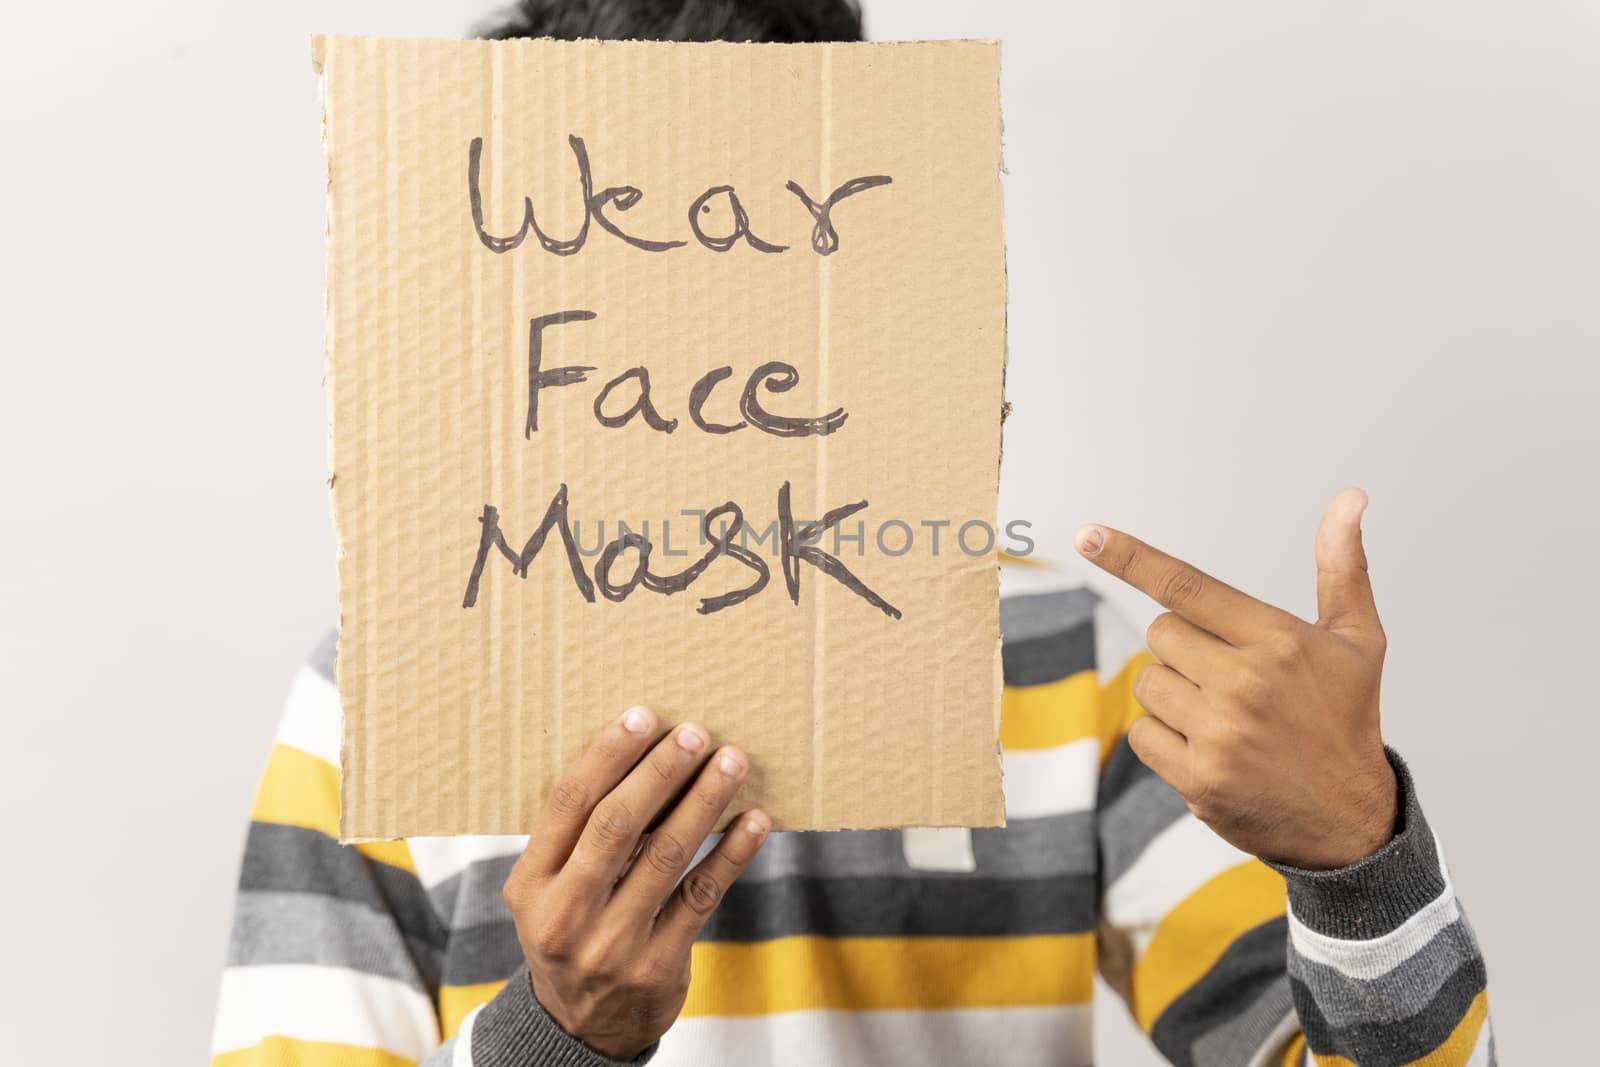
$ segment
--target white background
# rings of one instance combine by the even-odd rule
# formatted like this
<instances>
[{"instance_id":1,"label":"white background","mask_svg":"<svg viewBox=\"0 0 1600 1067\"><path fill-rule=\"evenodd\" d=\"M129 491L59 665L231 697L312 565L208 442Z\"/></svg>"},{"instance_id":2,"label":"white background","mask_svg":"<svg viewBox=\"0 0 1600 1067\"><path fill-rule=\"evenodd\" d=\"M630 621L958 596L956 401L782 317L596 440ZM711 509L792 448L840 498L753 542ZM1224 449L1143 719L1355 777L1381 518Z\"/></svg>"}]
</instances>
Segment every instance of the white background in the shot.
<instances>
[{"instance_id":1,"label":"white background","mask_svg":"<svg viewBox=\"0 0 1600 1067\"><path fill-rule=\"evenodd\" d=\"M1286 608L1312 610L1311 536L1324 499L1347 482L1372 491L1367 543L1391 643L1385 704L1388 735L1409 757L1490 960L1493 1013L1508 1063L1555 1063L1589 1037L1596 959L1594 819L1600 440L1600 5L1586 2L878 2L867 11L876 38L980 36L1004 39L1012 350L1003 515L1033 520L1045 555L1067 556L1073 526L1089 519L1123 526ZM486 10L481 4L385 0L241 3L10 4L1 41L4 114L0 548L0 1020L10 1064L176 1064L203 1058L247 807L290 671L335 617L321 382L323 167L307 36L315 30L458 36ZM1109 1003L1100 1062L1154 1063ZM1136 595L1119 598L1143 621L1154 614Z\"/></svg>"}]
</instances>

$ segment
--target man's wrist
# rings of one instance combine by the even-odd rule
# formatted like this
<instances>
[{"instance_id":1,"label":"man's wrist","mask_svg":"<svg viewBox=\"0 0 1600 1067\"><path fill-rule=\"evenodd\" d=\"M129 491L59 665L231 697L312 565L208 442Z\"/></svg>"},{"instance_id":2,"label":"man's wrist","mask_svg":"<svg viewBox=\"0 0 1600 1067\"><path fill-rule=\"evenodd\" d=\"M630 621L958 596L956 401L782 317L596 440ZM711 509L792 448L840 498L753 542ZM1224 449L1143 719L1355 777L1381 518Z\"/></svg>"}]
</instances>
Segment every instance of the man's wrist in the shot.
<instances>
[{"instance_id":1,"label":"man's wrist","mask_svg":"<svg viewBox=\"0 0 1600 1067\"><path fill-rule=\"evenodd\" d=\"M1388 757L1388 752L1379 745L1372 771L1346 784L1353 794L1349 821L1350 831L1346 838L1334 844L1320 863L1300 865L1310 869L1336 870L1350 867L1375 855L1392 842L1402 828L1404 815L1399 777Z\"/></svg>"},{"instance_id":2,"label":"man's wrist","mask_svg":"<svg viewBox=\"0 0 1600 1067\"><path fill-rule=\"evenodd\" d=\"M598 1052L567 1032L544 1008L535 997L529 972L525 965L513 975L502 990L480 1010L473 1022L471 1049L474 1067L528 1067L531 1063L544 1067L636 1067L649 1061L658 1046L654 1043L630 1061L617 1060Z\"/></svg>"},{"instance_id":3,"label":"man's wrist","mask_svg":"<svg viewBox=\"0 0 1600 1067\"><path fill-rule=\"evenodd\" d=\"M1291 917L1316 934L1347 940L1366 940L1383 935L1396 928L1446 891L1448 885L1433 837L1417 799L1411 776L1403 760L1391 749L1384 749L1394 776L1396 814L1391 838L1373 853L1347 866L1326 870L1313 870L1277 863L1269 864L1286 878Z\"/></svg>"}]
</instances>

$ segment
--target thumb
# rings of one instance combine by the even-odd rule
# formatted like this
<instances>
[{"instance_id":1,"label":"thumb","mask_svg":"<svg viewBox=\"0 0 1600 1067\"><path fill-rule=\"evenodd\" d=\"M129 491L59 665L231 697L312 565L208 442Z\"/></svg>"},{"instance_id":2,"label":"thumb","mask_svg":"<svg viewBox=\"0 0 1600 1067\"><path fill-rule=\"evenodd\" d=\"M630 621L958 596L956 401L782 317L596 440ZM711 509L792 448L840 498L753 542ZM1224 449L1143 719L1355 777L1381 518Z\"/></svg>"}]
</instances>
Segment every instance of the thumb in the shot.
<instances>
[{"instance_id":1,"label":"thumb","mask_svg":"<svg viewBox=\"0 0 1600 1067\"><path fill-rule=\"evenodd\" d=\"M1333 631L1352 635L1380 632L1376 607L1368 575L1366 557L1362 543L1361 520L1368 503L1368 495L1362 489L1348 488L1335 495L1324 514L1316 534L1315 553L1318 575L1317 587L1319 624Z\"/></svg>"}]
</instances>

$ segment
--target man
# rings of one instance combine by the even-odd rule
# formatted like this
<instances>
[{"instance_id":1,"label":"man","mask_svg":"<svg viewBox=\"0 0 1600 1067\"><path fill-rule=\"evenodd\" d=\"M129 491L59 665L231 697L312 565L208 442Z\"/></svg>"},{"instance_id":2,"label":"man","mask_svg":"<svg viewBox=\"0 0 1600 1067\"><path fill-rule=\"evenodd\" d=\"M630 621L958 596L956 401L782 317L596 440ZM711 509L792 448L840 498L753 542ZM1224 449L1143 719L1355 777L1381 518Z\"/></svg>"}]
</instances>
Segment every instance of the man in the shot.
<instances>
[{"instance_id":1,"label":"man","mask_svg":"<svg viewBox=\"0 0 1600 1067\"><path fill-rule=\"evenodd\" d=\"M216 1028L216 1065L601 1065L613 1063L1090 1063L1092 979L1097 966L1170 1062L1205 1067L1270 1064L1492 1064L1483 964L1402 763L1382 746L1377 709L1384 644L1360 540L1364 493L1335 496L1316 536L1319 621L1313 626L1255 600L1123 533L1094 525L1078 531L1079 553L1165 605L1143 652L1092 593L1031 566L1006 566L1003 576L1005 784L1009 823L1003 830L774 834L764 812L739 812L721 837L707 840L758 753L720 746L692 721L666 731L650 708L620 709L521 838L452 838L342 847L336 843L339 718L330 642L299 675L253 813ZM529 0L493 35L802 41L858 39L859 15L842 0Z\"/></svg>"}]
</instances>

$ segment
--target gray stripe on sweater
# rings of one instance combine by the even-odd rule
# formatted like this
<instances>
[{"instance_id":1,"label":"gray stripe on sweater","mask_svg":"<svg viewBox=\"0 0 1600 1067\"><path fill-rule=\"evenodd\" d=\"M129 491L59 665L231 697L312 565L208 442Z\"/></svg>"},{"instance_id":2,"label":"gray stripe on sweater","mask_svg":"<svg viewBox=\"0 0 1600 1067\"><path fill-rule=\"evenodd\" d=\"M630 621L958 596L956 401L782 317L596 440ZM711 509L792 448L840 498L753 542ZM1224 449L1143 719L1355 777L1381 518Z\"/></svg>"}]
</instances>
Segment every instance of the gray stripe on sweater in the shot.
<instances>
[{"instance_id":1,"label":"gray stripe on sweater","mask_svg":"<svg viewBox=\"0 0 1600 1067\"><path fill-rule=\"evenodd\" d=\"M426 993L437 986L441 961L438 949L404 937L391 917L356 902L322 894L301 892L242 892L237 900L226 960L228 966L275 964L310 964L346 968L401 981Z\"/></svg>"},{"instance_id":2,"label":"gray stripe on sweater","mask_svg":"<svg viewBox=\"0 0 1600 1067\"><path fill-rule=\"evenodd\" d=\"M1058 633L1092 620L1094 608L1100 598L1085 585L1069 589L1005 597L1001 601L999 610L1001 633L1005 641L1022 641Z\"/></svg>"},{"instance_id":3,"label":"gray stripe on sweater","mask_svg":"<svg viewBox=\"0 0 1600 1067\"><path fill-rule=\"evenodd\" d=\"M442 947L448 934L415 875L373 860L313 829L252 821L248 832L239 883L240 892L288 892L313 893L361 904L381 914L393 917L406 937L426 946Z\"/></svg>"},{"instance_id":4,"label":"gray stripe on sweater","mask_svg":"<svg viewBox=\"0 0 1600 1067\"><path fill-rule=\"evenodd\" d=\"M1164 781L1153 774L1146 773L1119 795L1100 816L1103 885L1109 887L1137 861L1153 839L1189 812L1184 799Z\"/></svg>"},{"instance_id":5,"label":"gray stripe on sweater","mask_svg":"<svg viewBox=\"0 0 1600 1067\"><path fill-rule=\"evenodd\" d=\"M1425 1009L1463 965L1480 957L1479 948L1465 918L1458 918L1402 963L1379 978L1367 980L1349 977L1332 966L1311 961L1296 952L1289 953L1288 974L1310 990L1322 1006L1328 1025L1339 1028L1366 1022L1391 1022L1406 1019Z\"/></svg>"},{"instance_id":6,"label":"gray stripe on sweater","mask_svg":"<svg viewBox=\"0 0 1600 1067\"><path fill-rule=\"evenodd\" d=\"M1034 819L1014 819L1007 828L973 829L971 841L978 876L993 878L1026 878L1094 872L1097 862L1093 813L1082 812ZM817 875L847 877L918 877L906 859L900 830L871 830L830 833L775 833L745 873L750 880L761 881L794 875Z\"/></svg>"},{"instance_id":7,"label":"gray stripe on sweater","mask_svg":"<svg viewBox=\"0 0 1600 1067\"><path fill-rule=\"evenodd\" d=\"M1007 828L981 828L970 832L976 871L967 877L992 880L1058 878L1092 874L1099 864L1093 813L1082 812L1013 821ZM947 872L919 872L909 866L898 829L823 833L774 833L740 880L748 884L801 876L848 879L881 878L917 879L941 876ZM507 916L499 892L517 857L503 856L477 861L427 890L437 911L455 928L502 920Z\"/></svg>"},{"instance_id":8,"label":"gray stripe on sweater","mask_svg":"<svg viewBox=\"0 0 1600 1067\"><path fill-rule=\"evenodd\" d=\"M1003 639L1002 656L1004 680L1008 686L1030 686L1051 683L1096 667L1094 611L1098 598L1085 587L1005 598L1000 604L1000 620Z\"/></svg>"},{"instance_id":9,"label":"gray stripe on sweater","mask_svg":"<svg viewBox=\"0 0 1600 1067\"><path fill-rule=\"evenodd\" d=\"M1215 1034L1219 1025L1245 1016L1274 986L1283 985L1286 997L1289 991L1284 968L1287 919L1279 917L1240 933L1199 980L1182 992L1158 1017L1151 1031L1151 1040L1176 1067L1201 1067L1196 1048L1203 1038ZM1247 1016L1242 1037L1252 1050L1281 1015L1281 1011L1261 1027L1251 1025L1258 1021Z\"/></svg>"},{"instance_id":10,"label":"gray stripe on sweater","mask_svg":"<svg viewBox=\"0 0 1600 1067\"><path fill-rule=\"evenodd\" d=\"M1096 664L1095 636L1092 623L1086 622L1060 633L1032 638L1022 641L1005 641L1002 651L1003 681L1007 686L1022 687L1043 685L1062 680L1082 672L1095 670Z\"/></svg>"},{"instance_id":11,"label":"gray stripe on sweater","mask_svg":"<svg viewBox=\"0 0 1600 1067\"><path fill-rule=\"evenodd\" d=\"M1302 983L1291 978L1293 994L1309 1049L1318 1054L1339 1054L1365 1067L1404 1067L1437 1048L1453 1032L1475 997L1484 989L1486 978L1482 958L1473 958L1451 975L1424 1008L1402 1019L1387 1021L1366 1020L1346 1026L1331 1026L1324 1014L1327 1006Z\"/></svg>"},{"instance_id":12,"label":"gray stripe on sweater","mask_svg":"<svg viewBox=\"0 0 1600 1067\"><path fill-rule=\"evenodd\" d=\"M789 877L773 881L736 881L704 928L702 940L750 942L807 934L847 937L972 937L1083 933L1094 929L1098 911L1093 874L1027 879L997 879L961 875L906 878Z\"/></svg>"},{"instance_id":13,"label":"gray stripe on sweater","mask_svg":"<svg viewBox=\"0 0 1600 1067\"><path fill-rule=\"evenodd\" d=\"M1193 1062L1196 1067L1237 1067L1248 1062L1280 1025L1294 1013L1290 983L1287 976L1279 975L1243 1012L1196 1040L1193 1046Z\"/></svg>"}]
</instances>

